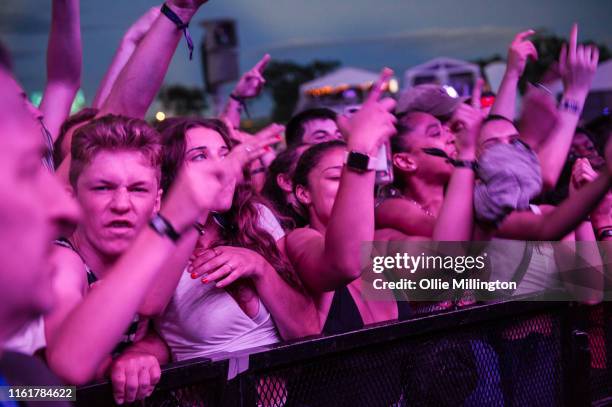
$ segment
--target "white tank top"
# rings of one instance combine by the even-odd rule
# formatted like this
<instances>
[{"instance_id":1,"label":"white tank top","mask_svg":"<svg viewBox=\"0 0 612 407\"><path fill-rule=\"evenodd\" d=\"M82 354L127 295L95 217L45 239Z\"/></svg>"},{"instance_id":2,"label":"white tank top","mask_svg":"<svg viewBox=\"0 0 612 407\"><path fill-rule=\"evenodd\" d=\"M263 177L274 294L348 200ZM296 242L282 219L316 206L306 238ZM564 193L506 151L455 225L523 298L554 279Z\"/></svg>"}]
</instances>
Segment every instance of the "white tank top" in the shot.
<instances>
[{"instance_id":1,"label":"white tank top","mask_svg":"<svg viewBox=\"0 0 612 407\"><path fill-rule=\"evenodd\" d=\"M174 294L163 315L155 321L157 330L169 346L174 361L179 361L199 357L205 357L218 352L231 352L279 342L280 338L270 315L260 299L258 314L253 318L247 316L232 296L223 289L215 288L214 283L204 284L198 279L193 279L185 271Z\"/></svg>"},{"instance_id":2,"label":"white tank top","mask_svg":"<svg viewBox=\"0 0 612 407\"><path fill-rule=\"evenodd\" d=\"M247 316L232 296L223 289L215 288L214 283L204 284L198 279L193 280L185 270L173 296L164 313L155 321L156 329L170 347L173 360L178 361L199 357L205 357L218 352L232 352L276 343L281 340L270 314L260 299L259 310L254 319ZM256 204L260 213L259 225L277 240L283 237L284 231L270 210L263 205Z\"/></svg>"}]
</instances>

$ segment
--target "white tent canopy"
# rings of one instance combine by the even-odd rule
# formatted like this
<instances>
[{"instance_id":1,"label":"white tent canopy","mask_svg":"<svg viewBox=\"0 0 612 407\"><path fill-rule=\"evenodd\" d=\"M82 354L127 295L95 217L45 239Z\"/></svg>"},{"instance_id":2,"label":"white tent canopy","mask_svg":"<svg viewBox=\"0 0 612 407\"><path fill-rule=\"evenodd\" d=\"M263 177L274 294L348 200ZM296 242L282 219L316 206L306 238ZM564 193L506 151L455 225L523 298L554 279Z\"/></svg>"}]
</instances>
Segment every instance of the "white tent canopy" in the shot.
<instances>
[{"instance_id":1,"label":"white tent canopy","mask_svg":"<svg viewBox=\"0 0 612 407\"><path fill-rule=\"evenodd\" d=\"M506 62L494 62L488 64L484 69L485 74L491 88L491 91L497 94L503 78L506 68Z\"/></svg>"},{"instance_id":2,"label":"white tent canopy","mask_svg":"<svg viewBox=\"0 0 612 407\"><path fill-rule=\"evenodd\" d=\"M475 81L480 75L480 68L476 65L465 61L444 57L439 57L414 67L405 71L404 76L404 89L423 83L435 83L452 86L458 91L460 95L469 94Z\"/></svg>"},{"instance_id":3,"label":"white tent canopy","mask_svg":"<svg viewBox=\"0 0 612 407\"><path fill-rule=\"evenodd\" d=\"M332 102L328 99L324 100L326 94L338 94L348 89L360 88L366 90L379 79L379 72L373 72L362 69L351 67L342 67L326 75L309 82L305 83L300 86L300 97L295 112L299 112L307 108L315 106L325 106L336 109L337 105L341 107L350 101L337 100ZM352 103L361 103L357 100Z\"/></svg>"}]
</instances>

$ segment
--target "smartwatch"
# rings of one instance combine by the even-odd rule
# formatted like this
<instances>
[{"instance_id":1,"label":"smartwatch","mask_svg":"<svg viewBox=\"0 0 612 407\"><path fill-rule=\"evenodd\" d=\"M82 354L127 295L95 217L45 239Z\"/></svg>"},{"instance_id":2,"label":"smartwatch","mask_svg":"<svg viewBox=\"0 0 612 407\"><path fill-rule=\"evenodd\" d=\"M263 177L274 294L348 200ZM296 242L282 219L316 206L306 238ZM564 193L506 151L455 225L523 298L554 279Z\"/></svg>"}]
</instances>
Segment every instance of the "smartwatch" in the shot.
<instances>
[{"instance_id":1,"label":"smartwatch","mask_svg":"<svg viewBox=\"0 0 612 407\"><path fill-rule=\"evenodd\" d=\"M376 169L376 159L366 154L354 151L349 151L351 152L346 152L344 162L348 169L358 172L365 172L370 171Z\"/></svg>"}]
</instances>

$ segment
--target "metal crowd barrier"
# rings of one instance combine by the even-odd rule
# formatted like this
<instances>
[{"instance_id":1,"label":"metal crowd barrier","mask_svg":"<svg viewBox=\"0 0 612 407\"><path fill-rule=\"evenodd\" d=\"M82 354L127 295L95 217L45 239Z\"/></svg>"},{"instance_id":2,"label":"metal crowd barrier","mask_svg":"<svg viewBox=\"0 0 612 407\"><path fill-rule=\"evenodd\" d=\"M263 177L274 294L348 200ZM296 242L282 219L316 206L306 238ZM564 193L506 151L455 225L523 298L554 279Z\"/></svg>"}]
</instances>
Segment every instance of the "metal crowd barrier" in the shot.
<instances>
[{"instance_id":1,"label":"metal crowd barrier","mask_svg":"<svg viewBox=\"0 0 612 407\"><path fill-rule=\"evenodd\" d=\"M590 307L564 302L506 301L422 316L403 322L377 324L358 331L332 336L321 336L236 353L220 354L211 359L198 359L164 366L161 380L152 396L139 404L147 406L404 406L594 406L612 405L612 311L609 302ZM107 382L100 382L78 388L77 406L100 406L113 405L111 385Z\"/></svg>"}]
</instances>

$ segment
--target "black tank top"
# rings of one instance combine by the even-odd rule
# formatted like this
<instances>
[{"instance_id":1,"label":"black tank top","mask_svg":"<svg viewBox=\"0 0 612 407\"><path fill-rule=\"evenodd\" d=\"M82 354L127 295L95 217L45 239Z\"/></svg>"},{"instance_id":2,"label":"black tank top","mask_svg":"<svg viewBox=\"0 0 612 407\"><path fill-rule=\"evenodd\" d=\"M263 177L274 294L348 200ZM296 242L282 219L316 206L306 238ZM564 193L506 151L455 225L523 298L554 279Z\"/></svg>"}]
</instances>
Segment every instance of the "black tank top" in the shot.
<instances>
[{"instance_id":1,"label":"black tank top","mask_svg":"<svg viewBox=\"0 0 612 407\"><path fill-rule=\"evenodd\" d=\"M338 334L361 329L364 325L363 320L359 312L358 308L349 291L348 286L344 286L335 290L334 295L326 321L323 328L322 333L327 335L334 334ZM398 312L398 320L402 321L410 318L412 314L411 309L407 301L396 301Z\"/></svg>"},{"instance_id":2,"label":"black tank top","mask_svg":"<svg viewBox=\"0 0 612 407\"><path fill-rule=\"evenodd\" d=\"M115 357L122 353L125 349L133 343L137 332L140 320L139 315L136 315L128 327L121 340L113 349L112 356ZM89 289L94 283L98 281L98 278L86 263L84 259L69 240L64 238L61 238L55 241L55 244L72 250L79 256L84 265L87 279Z\"/></svg>"}]
</instances>

